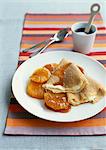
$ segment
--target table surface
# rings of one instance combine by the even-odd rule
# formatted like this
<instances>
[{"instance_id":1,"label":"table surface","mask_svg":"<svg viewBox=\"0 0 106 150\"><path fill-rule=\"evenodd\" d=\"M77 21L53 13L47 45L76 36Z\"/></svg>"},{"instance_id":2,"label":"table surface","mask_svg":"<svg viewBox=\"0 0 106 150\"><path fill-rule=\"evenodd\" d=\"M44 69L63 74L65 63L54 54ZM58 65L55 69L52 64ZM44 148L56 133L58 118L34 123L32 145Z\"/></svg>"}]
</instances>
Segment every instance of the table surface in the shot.
<instances>
[{"instance_id":1,"label":"table surface","mask_svg":"<svg viewBox=\"0 0 106 150\"><path fill-rule=\"evenodd\" d=\"M19 47L21 38L21 34L23 23L24 14L27 12L48 13L54 13L52 12L58 13L85 12L89 12L89 8L92 3L97 1L93 0L88 3L83 0L83 1L78 0L74 2L71 2L71 0L58 0L58 2L55 0L44 0L46 1L41 0L35 2L33 1L28 2L28 0L22 0L24 1L19 0L15 0L15 2L7 0L8 1L1 2L0 5L0 88L1 86L0 93L0 150L21 150L28 149L28 150L32 149L37 150L52 150L77 149L81 150L96 149L106 149L106 137L104 136L50 136L9 136L3 135L3 133L5 125L6 117L8 109L9 99L11 92L11 80L13 75L15 71L18 60ZM106 7L106 2L100 0L102 8L101 11L102 14L105 22L106 22L106 13L104 8Z\"/></svg>"}]
</instances>

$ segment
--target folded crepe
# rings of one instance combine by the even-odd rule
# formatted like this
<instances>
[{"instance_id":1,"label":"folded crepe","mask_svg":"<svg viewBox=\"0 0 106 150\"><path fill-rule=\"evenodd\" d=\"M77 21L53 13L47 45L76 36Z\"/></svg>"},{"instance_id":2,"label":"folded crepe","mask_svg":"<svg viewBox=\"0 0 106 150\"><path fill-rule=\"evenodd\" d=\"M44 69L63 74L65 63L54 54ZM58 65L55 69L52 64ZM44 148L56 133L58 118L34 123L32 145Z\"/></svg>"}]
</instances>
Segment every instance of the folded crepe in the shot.
<instances>
[{"instance_id":1,"label":"folded crepe","mask_svg":"<svg viewBox=\"0 0 106 150\"><path fill-rule=\"evenodd\" d=\"M47 84L54 84L52 85L57 84L63 84L64 70L68 67L71 62L68 60L63 58L60 62L56 68L47 82Z\"/></svg>"},{"instance_id":2,"label":"folded crepe","mask_svg":"<svg viewBox=\"0 0 106 150\"><path fill-rule=\"evenodd\" d=\"M55 93L69 92L73 93L77 93L81 91L85 86L87 83L87 81L84 74L81 71L78 66L72 63L68 60L64 59L62 59L57 67L49 79L46 84L43 85L44 88L49 90Z\"/></svg>"},{"instance_id":3,"label":"folded crepe","mask_svg":"<svg viewBox=\"0 0 106 150\"><path fill-rule=\"evenodd\" d=\"M66 90L66 91L70 91L72 93L79 93L88 83L88 82L85 76L78 67L78 66L73 63L69 65L66 69L64 73L64 86Z\"/></svg>"},{"instance_id":4,"label":"folded crepe","mask_svg":"<svg viewBox=\"0 0 106 150\"><path fill-rule=\"evenodd\" d=\"M80 104L88 102L92 103L96 103L97 102L103 97L106 95L106 90L101 84L87 76L86 77L87 81L88 79L88 84L86 84L86 85L81 92L74 94L69 92L68 94L67 92L68 101L70 104L75 106Z\"/></svg>"},{"instance_id":5,"label":"folded crepe","mask_svg":"<svg viewBox=\"0 0 106 150\"><path fill-rule=\"evenodd\" d=\"M43 85L44 88L49 90L55 93L57 93L66 92L63 90L65 90L63 86L61 85L63 85L64 73L65 69L72 63L70 61L66 59L62 59L54 71L51 75L49 79L46 84Z\"/></svg>"}]
</instances>

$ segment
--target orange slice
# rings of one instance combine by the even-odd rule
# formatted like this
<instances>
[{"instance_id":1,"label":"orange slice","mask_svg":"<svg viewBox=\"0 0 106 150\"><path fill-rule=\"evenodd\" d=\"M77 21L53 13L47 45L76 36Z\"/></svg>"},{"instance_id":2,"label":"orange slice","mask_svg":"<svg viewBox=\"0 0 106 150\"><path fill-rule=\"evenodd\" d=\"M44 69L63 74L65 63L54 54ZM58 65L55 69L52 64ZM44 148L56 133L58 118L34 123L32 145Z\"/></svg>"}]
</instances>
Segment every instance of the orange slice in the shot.
<instances>
[{"instance_id":1,"label":"orange slice","mask_svg":"<svg viewBox=\"0 0 106 150\"><path fill-rule=\"evenodd\" d=\"M27 91L27 94L32 97L39 99L43 99L44 97L44 89L42 88L42 84L34 82L30 80L29 80L26 91Z\"/></svg>"},{"instance_id":2,"label":"orange slice","mask_svg":"<svg viewBox=\"0 0 106 150\"><path fill-rule=\"evenodd\" d=\"M46 68L52 73L58 65L59 64L53 63L51 64L46 64L44 67Z\"/></svg>"},{"instance_id":3,"label":"orange slice","mask_svg":"<svg viewBox=\"0 0 106 150\"><path fill-rule=\"evenodd\" d=\"M50 91L46 91L46 93L44 93L44 100L47 107L55 111L64 112L68 112L70 108L70 105L67 101L66 94L62 93L53 93Z\"/></svg>"},{"instance_id":4,"label":"orange slice","mask_svg":"<svg viewBox=\"0 0 106 150\"><path fill-rule=\"evenodd\" d=\"M49 70L46 68L43 67L38 69L32 74L33 75L29 78L33 81L39 83L45 83L49 78L51 74Z\"/></svg>"}]
</instances>

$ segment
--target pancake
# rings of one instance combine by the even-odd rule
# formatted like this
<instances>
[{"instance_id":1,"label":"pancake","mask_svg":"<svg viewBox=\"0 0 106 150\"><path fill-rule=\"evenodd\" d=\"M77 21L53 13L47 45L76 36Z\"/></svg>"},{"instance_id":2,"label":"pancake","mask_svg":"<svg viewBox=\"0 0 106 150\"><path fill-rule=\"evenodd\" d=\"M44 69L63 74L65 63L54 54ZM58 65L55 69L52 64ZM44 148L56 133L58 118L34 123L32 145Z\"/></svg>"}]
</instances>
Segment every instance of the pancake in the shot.
<instances>
[{"instance_id":1,"label":"pancake","mask_svg":"<svg viewBox=\"0 0 106 150\"><path fill-rule=\"evenodd\" d=\"M72 63L73 64L70 64L67 68L64 73L64 86L66 90L66 91L70 91L72 93L78 93L84 88L86 84L88 84L87 80L85 76L81 71L78 66Z\"/></svg>"},{"instance_id":2,"label":"pancake","mask_svg":"<svg viewBox=\"0 0 106 150\"><path fill-rule=\"evenodd\" d=\"M71 105L76 106L80 104L89 102L91 103L95 103L99 101L100 99L106 95L106 89L99 83L91 78L87 76L86 77L87 81L88 79L88 84L86 84L86 85L81 92L75 94L71 93L67 93L67 95L68 101Z\"/></svg>"}]
</instances>

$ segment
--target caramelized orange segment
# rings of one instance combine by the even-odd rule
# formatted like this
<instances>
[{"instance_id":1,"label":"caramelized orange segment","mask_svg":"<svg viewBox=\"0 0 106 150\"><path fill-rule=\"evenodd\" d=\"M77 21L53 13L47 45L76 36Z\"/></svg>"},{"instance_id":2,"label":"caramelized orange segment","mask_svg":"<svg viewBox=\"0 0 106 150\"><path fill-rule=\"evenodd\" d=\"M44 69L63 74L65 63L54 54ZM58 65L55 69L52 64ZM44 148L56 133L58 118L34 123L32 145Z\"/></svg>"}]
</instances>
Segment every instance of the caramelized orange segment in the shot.
<instances>
[{"instance_id":1,"label":"caramelized orange segment","mask_svg":"<svg viewBox=\"0 0 106 150\"><path fill-rule=\"evenodd\" d=\"M66 94L62 93L55 93L55 94L50 91L46 91L46 93L44 93L44 100L47 107L54 110L54 111L67 112L69 111L70 107L70 105L67 101Z\"/></svg>"},{"instance_id":2,"label":"caramelized orange segment","mask_svg":"<svg viewBox=\"0 0 106 150\"><path fill-rule=\"evenodd\" d=\"M29 80L26 91L27 91L27 94L32 97L39 99L43 99L44 97L44 89L42 88L42 84L34 82L31 80Z\"/></svg>"},{"instance_id":3,"label":"caramelized orange segment","mask_svg":"<svg viewBox=\"0 0 106 150\"><path fill-rule=\"evenodd\" d=\"M54 71L58 64L54 63L50 64L46 64L44 67L48 69L51 73Z\"/></svg>"},{"instance_id":4,"label":"caramelized orange segment","mask_svg":"<svg viewBox=\"0 0 106 150\"><path fill-rule=\"evenodd\" d=\"M45 83L49 78L51 74L49 70L48 69L43 67L44 68L40 68L35 71L30 78L32 81L39 83Z\"/></svg>"}]
</instances>

